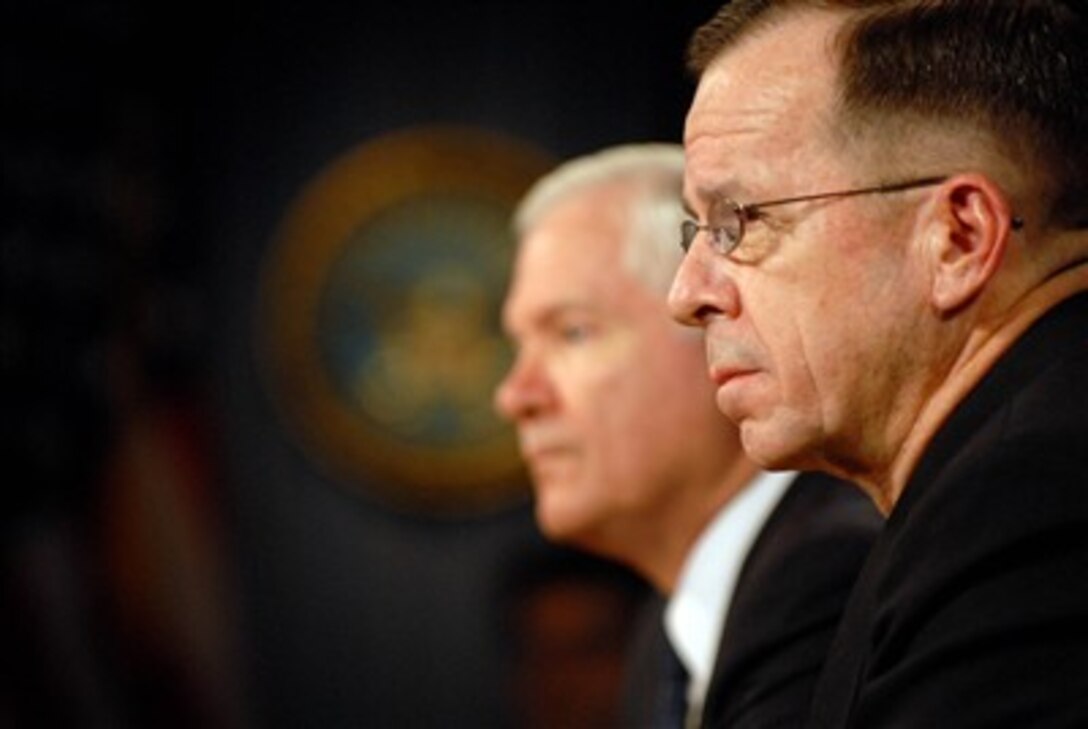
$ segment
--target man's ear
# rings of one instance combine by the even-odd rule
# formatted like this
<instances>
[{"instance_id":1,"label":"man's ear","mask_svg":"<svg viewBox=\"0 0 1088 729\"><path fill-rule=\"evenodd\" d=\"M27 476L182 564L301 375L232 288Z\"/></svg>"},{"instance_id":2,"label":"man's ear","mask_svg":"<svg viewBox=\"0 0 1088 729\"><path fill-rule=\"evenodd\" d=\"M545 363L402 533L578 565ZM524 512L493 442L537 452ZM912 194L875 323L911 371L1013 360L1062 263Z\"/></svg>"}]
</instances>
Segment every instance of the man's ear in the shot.
<instances>
[{"instance_id":1,"label":"man's ear","mask_svg":"<svg viewBox=\"0 0 1088 729\"><path fill-rule=\"evenodd\" d=\"M964 174L951 177L939 188L935 212L936 223L929 251L932 275L931 303L941 314L951 314L974 301L993 277L1001 264L1012 227L1012 213L1010 203L999 187L985 176L978 174Z\"/></svg>"}]
</instances>

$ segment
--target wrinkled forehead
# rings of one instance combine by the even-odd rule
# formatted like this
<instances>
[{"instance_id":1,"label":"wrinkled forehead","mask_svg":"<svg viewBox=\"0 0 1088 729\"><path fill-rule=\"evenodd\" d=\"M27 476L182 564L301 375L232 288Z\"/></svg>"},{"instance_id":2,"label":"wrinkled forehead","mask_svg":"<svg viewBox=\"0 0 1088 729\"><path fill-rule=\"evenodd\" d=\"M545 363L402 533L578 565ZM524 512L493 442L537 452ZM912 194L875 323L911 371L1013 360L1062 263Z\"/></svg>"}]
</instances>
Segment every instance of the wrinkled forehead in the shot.
<instances>
[{"instance_id":1,"label":"wrinkled forehead","mask_svg":"<svg viewBox=\"0 0 1088 729\"><path fill-rule=\"evenodd\" d=\"M841 23L841 15L808 11L788 18L744 37L717 57L702 75L685 124L685 149L686 159L685 198L701 197L712 192L743 196L747 191L739 189L738 170L749 171L773 160L778 165L797 164L818 145L829 143L836 98L837 68L833 47L834 36Z\"/></svg>"},{"instance_id":2,"label":"wrinkled forehead","mask_svg":"<svg viewBox=\"0 0 1088 729\"><path fill-rule=\"evenodd\" d=\"M839 57L836 38L844 20L840 13L806 11L792 14L775 24L746 35L720 53L701 76L688 117L688 127L703 114L733 110L741 123L768 110L774 110L794 102L828 108L835 97Z\"/></svg>"}]
</instances>

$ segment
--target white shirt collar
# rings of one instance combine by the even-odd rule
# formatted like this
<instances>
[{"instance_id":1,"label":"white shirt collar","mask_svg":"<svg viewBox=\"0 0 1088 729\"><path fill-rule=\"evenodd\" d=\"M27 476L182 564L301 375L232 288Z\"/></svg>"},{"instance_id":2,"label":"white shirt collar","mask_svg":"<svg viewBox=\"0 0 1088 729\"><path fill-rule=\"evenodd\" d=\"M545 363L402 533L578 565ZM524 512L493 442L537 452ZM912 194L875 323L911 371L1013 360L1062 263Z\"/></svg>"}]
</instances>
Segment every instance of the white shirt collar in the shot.
<instances>
[{"instance_id":1,"label":"white shirt collar","mask_svg":"<svg viewBox=\"0 0 1088 729\"><path fill-rule=\"evenodd\" d=\"M701 706L712 675L720 638L737 580L748 553L766 521L797 473L791 472L762 472L719 511L700 535L684 562L675 590L669 600L664 614L665 632L671 644L688 671L689 679L689 706Z\"/></svg>"}]
</instances>

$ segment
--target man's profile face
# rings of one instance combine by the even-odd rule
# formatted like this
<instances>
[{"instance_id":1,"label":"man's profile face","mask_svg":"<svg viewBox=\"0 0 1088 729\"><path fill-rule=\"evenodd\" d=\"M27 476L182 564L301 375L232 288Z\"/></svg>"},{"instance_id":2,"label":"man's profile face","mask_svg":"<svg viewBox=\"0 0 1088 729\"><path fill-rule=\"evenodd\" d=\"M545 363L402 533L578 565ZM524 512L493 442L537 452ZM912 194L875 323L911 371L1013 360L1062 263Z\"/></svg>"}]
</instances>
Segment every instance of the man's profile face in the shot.
<instances>
[{"instance_id":1,"label":"man's profile face","mask_svg":"<svg viewBox=\"0 0 1088 729\"><path fill-rule=\"evenodd\" d=\"M535 490L537 522L549 537L607 553L662 519L682 488L690 488L693 480L716 478L723 460L735 458L739 448L726 439L732 428L715 408L700 340L668 317L664 293L651 293L623 267L621 249L624 222L611 204L620 192L610 186L559 204L520 243L512 284L504 309L504 323L518 350L517 360L496 393L496 408L517 426L521 451L529 466Z\"/></svg>"},{"instance_id":2,"label":"man's profile face","mask_svg":"<svg viewBox=\"0 0 1088 729\"><path fill-rule=\"evenodd\" d=\"M751 263L736 263L712 251L703 234L697 237L680 268L669 299L673 314L684 322L705 327L708 364L719 408L740 426L745 451L759 463L771 467L820 467L844 457L867 457L874 426L886 412L899 375L896 358L909 357L906 309L912 306L916 276L908 257L906 215L893 216L889 204L869 196L788 205L767 210L768 218L750 223L741 244L758 254ZM685 199L693 217L705 222L708 209L718 195L746 203L878 183L879 170L855 169L828 140L834 82L829 36L835 25L834 15L805 12L747 37L716 60L702 77L685 126Z\"/></svg>"}]
</instances>

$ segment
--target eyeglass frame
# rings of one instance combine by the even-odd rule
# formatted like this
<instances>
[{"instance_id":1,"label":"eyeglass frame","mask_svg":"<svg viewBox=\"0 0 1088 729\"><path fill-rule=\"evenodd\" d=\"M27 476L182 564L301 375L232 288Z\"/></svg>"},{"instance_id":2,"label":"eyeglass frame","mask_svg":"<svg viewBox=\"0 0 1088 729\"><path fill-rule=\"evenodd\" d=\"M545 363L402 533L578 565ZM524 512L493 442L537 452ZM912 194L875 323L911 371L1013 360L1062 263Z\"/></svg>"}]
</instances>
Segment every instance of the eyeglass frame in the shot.
<instances>
[{"instance_id":1,"label":"eyeglass frame","mask_svg":"<svg viewBox=\"0 0 1088 729\"><path fill-rule=\"evenodd\" d=\"M743 204L726 197L720 198L720 202L728 206L734 213L737 220L737 230L735 238L730 239L727 228L720 225L702 224L690 219L682 221L680 245L685 255L689 250L699 232L707 232L710 236L711 246L718 254L728 257L738 248L745 234L747 223L758 221L762 216L763 209L792 203L874 194L885 194L936 185L948 180L950 175L939 175L919 178L874 186L776 199L754 203ZM1014 230L1019 230L1025 223L1019 216L1014 216L1011 223ZM725 238L729 241L724 243L718 238Z\"/></svg>"}]
</instances>

